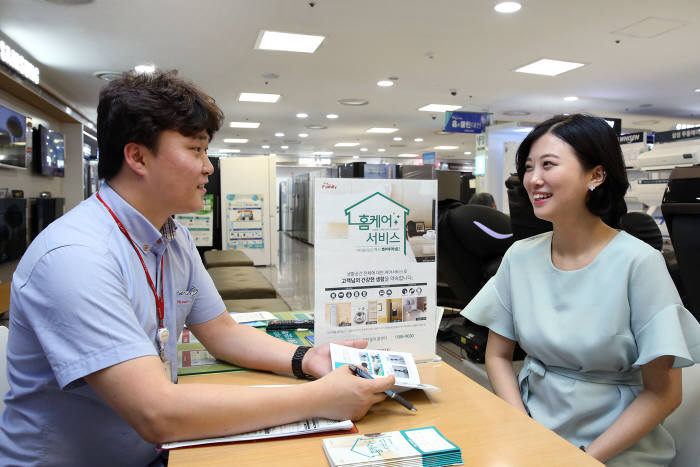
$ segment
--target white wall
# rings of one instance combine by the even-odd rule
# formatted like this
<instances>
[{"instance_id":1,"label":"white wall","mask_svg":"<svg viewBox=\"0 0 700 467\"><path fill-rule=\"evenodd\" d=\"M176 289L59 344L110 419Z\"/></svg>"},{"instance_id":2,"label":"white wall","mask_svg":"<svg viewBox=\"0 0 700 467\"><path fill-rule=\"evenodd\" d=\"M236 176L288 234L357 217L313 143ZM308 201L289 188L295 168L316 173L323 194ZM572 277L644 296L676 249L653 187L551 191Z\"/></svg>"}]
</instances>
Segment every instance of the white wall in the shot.
<instances>
[{"instance_id":1,"label":"white wall","mask_svg":"<svg viewBox=\"0 0 700 467\"><path fill-rule=\"evenodd\" d=\"M220 159L221 199L222 249L228 249L229 226L226 220L227 194L252 195L257 194L263 196L262 210L263 222L263 242L264 248L247 248L242 250L258 265L265 265L276 264L278 245L277 206L276 161L274 156L256 156L252 157L229 157Z\"/></svg>"}]
</instances>

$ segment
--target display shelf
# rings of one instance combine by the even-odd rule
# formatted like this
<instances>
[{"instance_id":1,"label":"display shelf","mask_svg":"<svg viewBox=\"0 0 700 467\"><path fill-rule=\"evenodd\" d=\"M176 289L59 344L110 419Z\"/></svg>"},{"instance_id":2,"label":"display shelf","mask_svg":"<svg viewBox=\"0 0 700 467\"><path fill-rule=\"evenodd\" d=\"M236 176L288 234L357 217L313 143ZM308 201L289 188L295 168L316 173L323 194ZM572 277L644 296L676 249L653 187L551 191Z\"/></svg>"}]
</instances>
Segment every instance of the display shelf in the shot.
<instances>
[{"instance_id":1,"label":"display shelf","mask_svg":"<svg viewBox=\"0 0 700 467\"><path fill-rule=\"evenodd\" d=\"M45 113L61 122L74 123L82 123L82 122L59 107L60 103L55 103L40 94L19 81L19 80L8 74L4 70L0 69L0 89L10 94L35 107Z\"/></svg>"}]
</instances>

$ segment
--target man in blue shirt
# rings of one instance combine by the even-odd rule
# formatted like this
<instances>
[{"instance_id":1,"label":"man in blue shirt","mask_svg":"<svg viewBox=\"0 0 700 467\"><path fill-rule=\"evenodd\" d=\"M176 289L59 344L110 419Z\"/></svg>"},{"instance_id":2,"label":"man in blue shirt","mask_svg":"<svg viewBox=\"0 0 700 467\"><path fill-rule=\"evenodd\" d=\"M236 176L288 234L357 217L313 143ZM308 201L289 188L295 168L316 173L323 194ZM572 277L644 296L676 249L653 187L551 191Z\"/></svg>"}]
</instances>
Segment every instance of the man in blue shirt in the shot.
<instances>
[{"instance_id":1,"label":"man in blue shirt","mask_svg":"<svg viewBox=\"0 0 700 467\"><path fill-rule=\"evenodd\" d=\"M171 219L172 214L200 211L208 177L213 171L205 150L224 117L212 99L192 84L175 77L175 73L125 74L102 89L98 109L99 175L105 182L99 192L47 227L29 247L13 275L8 350L8 373L10 386L0 428L0 465L160 465L155 443L239 433L311 417L360 419L394 382L393 377L368 380L354 377L346 367L331 371L328 346L302 349L232 320L204 268L188 231ZM317 381L285 388L254 388L219 385L176 385L177 340L184 323L215 357L250 368L318 377ZM345 343L362 347L366 342Z\"/></svg>"}]
</instances>

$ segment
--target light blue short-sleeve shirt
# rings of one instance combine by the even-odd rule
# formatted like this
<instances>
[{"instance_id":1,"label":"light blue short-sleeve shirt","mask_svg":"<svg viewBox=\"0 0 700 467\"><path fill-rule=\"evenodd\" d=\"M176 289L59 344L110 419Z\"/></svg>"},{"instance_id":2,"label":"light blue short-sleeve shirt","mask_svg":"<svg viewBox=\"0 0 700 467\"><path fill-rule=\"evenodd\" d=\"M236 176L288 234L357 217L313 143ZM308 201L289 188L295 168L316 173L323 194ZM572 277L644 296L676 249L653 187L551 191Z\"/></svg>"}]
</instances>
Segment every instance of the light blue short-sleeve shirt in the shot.
<instances>
[{"instance_id":1,"label":"light blue short-sleeve shirt","mask_svg":"<svg viewBox=\"0 0 700 467\"><path fill-rule=\"evenodd\" d=\"M137 357L158 355L156 336L158 322L154 296L138 256L103 204L94 195L53 223L34 240L20 261L12 280L9 337L7 352L9 391L5 398L6 407L0 426L0 465L72 465L147 465L159 457L155 446L145 441L84 382L83 377L102 369ZM198 324L213 319L225 311L225 306L204 267L188 231L170 218L160 231L104 183L99 194L124 225L137 246L152 278L159 281L161 256L163 260L164 325L171 331L166 346L166 357L177 366L176 343L184 324Z\"/></svg>"}]
</instances>

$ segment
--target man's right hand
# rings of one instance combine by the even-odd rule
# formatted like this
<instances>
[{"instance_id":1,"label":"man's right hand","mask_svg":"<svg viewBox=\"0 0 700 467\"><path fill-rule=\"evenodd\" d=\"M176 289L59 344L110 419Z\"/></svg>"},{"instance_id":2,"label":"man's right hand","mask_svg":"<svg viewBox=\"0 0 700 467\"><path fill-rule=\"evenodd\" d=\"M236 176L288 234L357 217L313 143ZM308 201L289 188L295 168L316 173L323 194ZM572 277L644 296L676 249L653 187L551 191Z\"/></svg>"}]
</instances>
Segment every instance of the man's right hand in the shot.
<instances>
[{"instance_id":1,"label":"man's right hand","mask_svg":"<svg viewBox=\"0 0 700 467\"><path fill-rule=\"evenodd\" d=\"M347 364L328 374L322 378L306 385L310 390L313 385L312 397L316 400L319 411L318 416L334 420L350 419L354 421L360 419L365 415L372 405L382 401L387 396L383 393L395 384L394 375L372 379L364 379L353 374Z\"/></svg>"}]
</instances>

